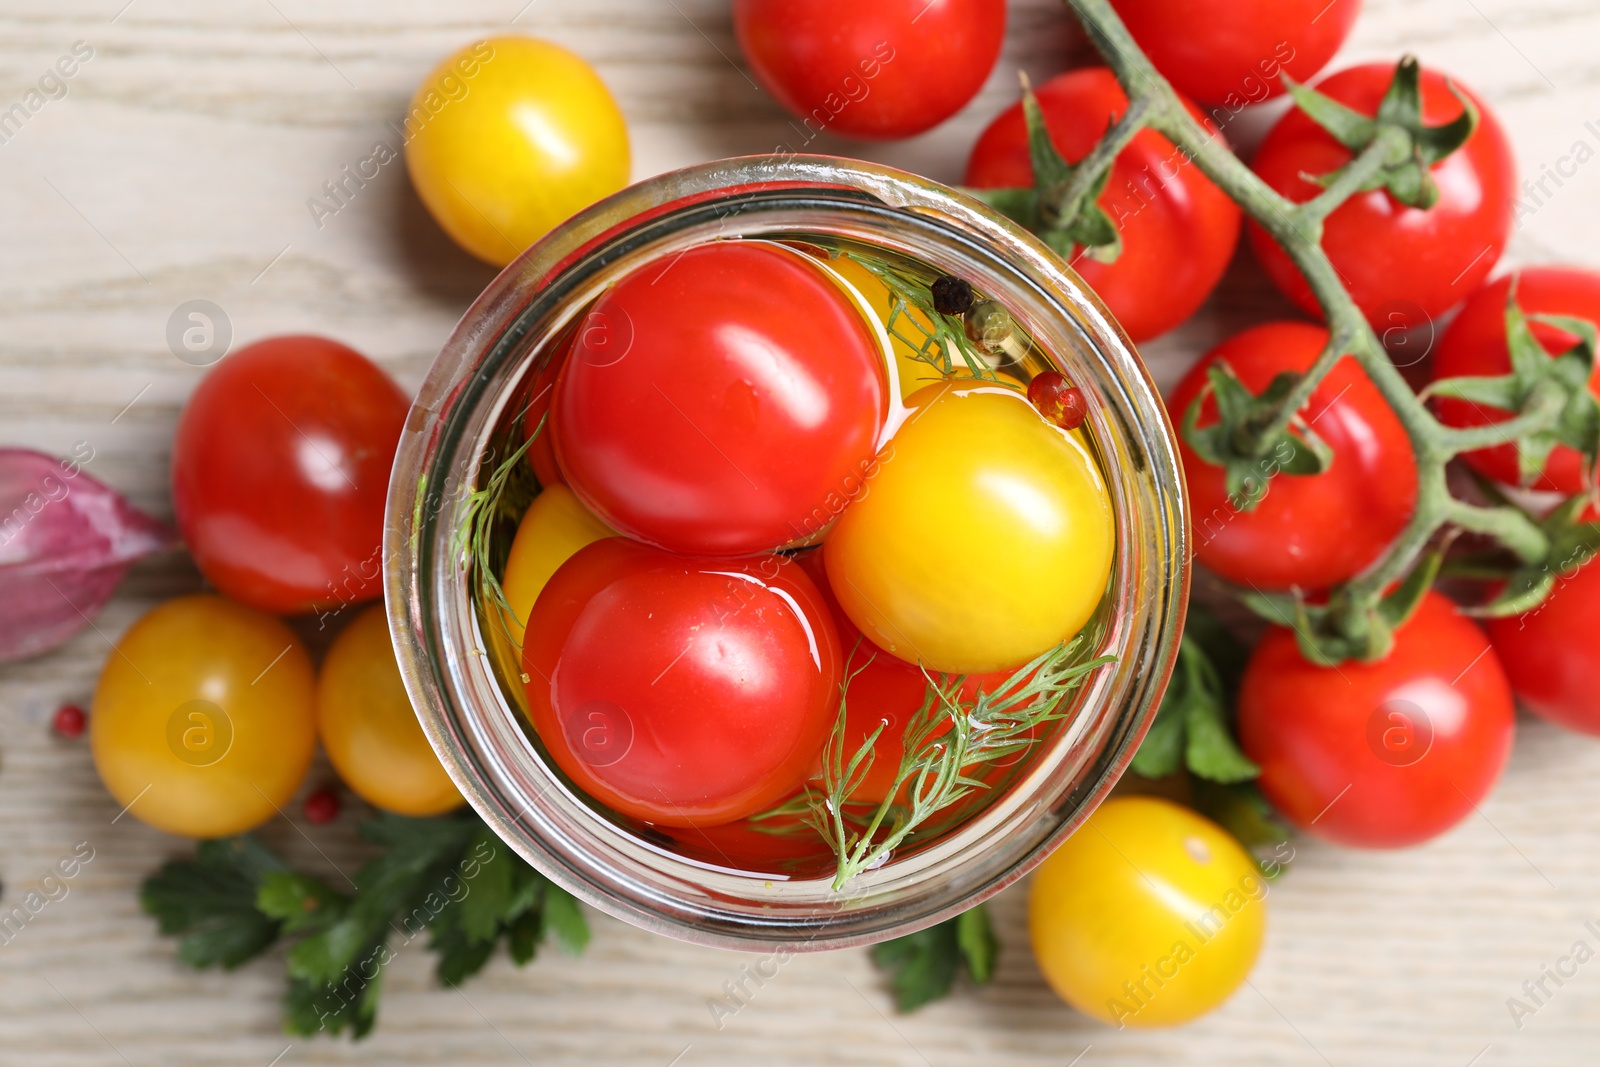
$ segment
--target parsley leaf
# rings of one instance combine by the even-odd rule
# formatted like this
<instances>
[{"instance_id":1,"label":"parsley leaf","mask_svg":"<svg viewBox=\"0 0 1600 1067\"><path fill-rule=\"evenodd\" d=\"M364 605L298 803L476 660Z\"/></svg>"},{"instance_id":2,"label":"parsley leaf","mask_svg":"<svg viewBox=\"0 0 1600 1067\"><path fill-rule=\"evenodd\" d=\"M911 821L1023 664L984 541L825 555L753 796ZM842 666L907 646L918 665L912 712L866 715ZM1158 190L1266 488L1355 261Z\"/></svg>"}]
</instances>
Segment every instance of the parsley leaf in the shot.
<instances>
[{"instance_id":1,"label":"parsley leaf","mask_svg":"<svg viewBox=\"0 0 1600 1067\"><path fill-rule=\"evenodd\" d=\"M250 836L231 839L200 842L194 860L172 860L144 882L141 892L142 909L157 918L161 934L180 936L178 957L193 968L204 969L217 964L231 970L265 951L280 936L280 921L255 909L257 886L265 875L285 869L278 857Z\"/></svg>"},{"instance_id":2,"label":"parsley leaf","mask_svg":"<svg viewBox=\"0 0 1600 1067\"><path fill-rule=\"evenodd\" d=\"M528 962L549 933L568 951L581 951L588 939L588 927L575 900L541 876L473 814L468 812L424 820L382 813L362 826L361 835L383 850L357 872L351 893L291 869L252 837L199 843L195 859L170 862L144 883L143 907L158 918L162 933L181 935L179 958L194 967L237 966L282 939L289 939L284 1020L288 1032L367 1035L375 1025L385 966L427 931L427 947L439 955L436 971L441 983L453 986L483 968L502 939L518 966Z\"/></svg>"},{"instance_id":3,"label":"parsley leaf","mask_svg":"<svg viewBox=\"0 0 1600 1067\"><path fill-rule=\"evenodd\" d=\"M1245 659L1244 647L1213 618L1192 604L1176 667L1155 719L1132 763L1132 769L1141 776L1155 778L1173 774L1181 766L1200 779L1231 783L1255 778L1260 769L1242 753L1234 739L1229 709Z\"/></svg>"},{"instance_id":4,"label":"parsley leaf","mask_svg":"<svg viewBox=\"0 0 1600 1067\"><path fill-rule=\"evenodd\" d=\"M872 949L872 960L882 969L889 972L889 981L900 1011L910 1011L949 994L960 974L965 971L974 984L984 984L993 977L999 949L986 909L980 905L962 914L920 931L879 944Z\"/></svg>"}]
</instances>

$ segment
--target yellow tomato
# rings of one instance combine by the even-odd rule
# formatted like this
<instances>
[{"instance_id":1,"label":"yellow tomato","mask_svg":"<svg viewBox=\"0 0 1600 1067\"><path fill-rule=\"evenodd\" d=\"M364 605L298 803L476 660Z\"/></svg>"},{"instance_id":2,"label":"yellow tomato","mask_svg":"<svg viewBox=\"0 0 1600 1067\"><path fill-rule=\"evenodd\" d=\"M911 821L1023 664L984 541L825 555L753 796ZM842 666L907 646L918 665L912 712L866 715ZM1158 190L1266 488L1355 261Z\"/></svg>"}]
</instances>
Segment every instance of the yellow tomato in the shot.
<instances>
[{"instance_id":1,"label":"yellow tomato","mask_svg":"<svg viewBox=\"0 0 1600 1067\"><path fill-rule=\"evenodd\" d=\"M1181 1024L1218 1007L1243 983L1258 955L1264 936L1267 885L1253 861L1229 833L1189 809L1156 797L1134 796L1108 800L1034 874L1030 894L1031 939L1038 964L1054 990L1077 1010L1118 1026L1155 1027Z\"/></svg>"},{"instance_id":2,"label":"yellow tomato","mask_svg":"<svg viewBox=\"0 0 1600 1067\"><path fill-rule=\"evenodd\" d=\"M92 754L99 774L116 801L139 819L169 833L208 839L242 833L271 818L291 798L309 767L315 744L312 667L302 644L280 620L215 595L174 599L150 611L123 635L105 664L94 697L90 728Z\"/></svg>"},{"instance_id":3,"label":"yellow tomato","mask_svg":"<svg viewBox=\"0 0 1600 1067\"><path fill-rule=\"evenodd\" d=\"M491 263L504 266L543 235L575 213L626 185L630 173L630 155L626 123L608 90L594 70L578 56L549 42L518 36L502 36L478 42L445 58L418 87L406 119L406 160L416 191L440 225L466 250Z\"/></svg>"},{"instance_id":4,"label":"yellow tomato","mask_svg":"<svg viewBox=\"0 0 1600 1067\"><path fill-rule=\"evenodd\" d=\"M339 634L326 655L316 687L317 728L324 747L338 775L353 791L373 805L402 815L421 817L437 815L459 806L464 801L428 742L407 696L394 654L382 605L366 609Z\"/></svg>"},{"instance_id":5,"label":"yellow tomato","mask_svg":"<svg viewBox=\"0 0 1600 1067\"><path fill-rule=\"evenodd\" d=\"M1113 518L1107 487L1081 438L1048 424L1021 395L1003 386L967 380L932 385L909 398L910 417L881 453L860 497L847 506L825 543L824 556L831 587L851 620L878 646L933 670L964 674L1015 668L1079 632L1104 594L1113 555Z\"/></svg>"},{"instance_id":6,"label":"yellow tomato","mask_svg":"<svg viewBox=\"0 0 1600 1067\"><path fill-rule=\"evenodd\" d=\"M942 378L937 368L916 357L917 347L907 343L906 338L921 344L925 331L932 333L931 321L919 310L907 308L904 314L913 321L896 318L891 339L900 385L900 395L904 397ZM890 321L892 296L889 289L870 271L847 254L827 261L827 265L854 287L859 292L878 319L888 328Z\"/></svg>"},{"instance_id":7,"label":"yellow tomato","mask_svg":"<svg viewBox=\"0 0 1600 1067\"><path fill-rule=\"evenodd\" d=\"M595 541L617 535L586 508L566 485L556 483L539 494L521 520L510 551L502 586L510 610L507 626L515 646L521 649L527 619L539 593L558 568L578 550Z\"/></svg>"}]
</instances>

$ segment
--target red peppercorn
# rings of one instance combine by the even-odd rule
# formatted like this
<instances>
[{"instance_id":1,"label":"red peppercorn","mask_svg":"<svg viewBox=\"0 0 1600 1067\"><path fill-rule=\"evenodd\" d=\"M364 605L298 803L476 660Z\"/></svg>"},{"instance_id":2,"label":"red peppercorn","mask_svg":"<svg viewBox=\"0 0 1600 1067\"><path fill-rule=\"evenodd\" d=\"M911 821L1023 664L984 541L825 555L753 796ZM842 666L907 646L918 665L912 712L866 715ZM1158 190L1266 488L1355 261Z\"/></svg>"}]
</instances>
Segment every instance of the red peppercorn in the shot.
<instances>
[{"instance_id":1,"label":"red peppercorn","mask_svg":"<svg viewBox=\"0 0 1600 1067\"><path fill-rule=\"evenodd\" d=\"M85 711L79 706L72 704L66 704L57 709L52 719L52 729L58 736L69 739L79 738L86 728L87 718Z\"/></svg>"},{"instance_id":2,"label":"red peppercorn","mask_svg":"<svg viewBox=\"0 0 1600 1067\"><path fill-rule=\"evenodd\" d=\"M324 825L332 822L340 813L341 805L338 795L332 788L322 788L314 791L306 797L303 806L303 814L307 821L315 825Z\"/></svg>"},{"instance_id":3,"label":"red peppercorn","mask_svg":"<svg viewBox=\"0 0 1600 1067\"><path fill-rule=\"evenodd\" d=\"M1046 419L1067 430L1075 429L1083 423L1088 411L1086 399L1080 390L1073 386L1060 374L1054 371L1045 371L1035 376L1028 385L1028 398Z\"/></svg>"}]
</instances>

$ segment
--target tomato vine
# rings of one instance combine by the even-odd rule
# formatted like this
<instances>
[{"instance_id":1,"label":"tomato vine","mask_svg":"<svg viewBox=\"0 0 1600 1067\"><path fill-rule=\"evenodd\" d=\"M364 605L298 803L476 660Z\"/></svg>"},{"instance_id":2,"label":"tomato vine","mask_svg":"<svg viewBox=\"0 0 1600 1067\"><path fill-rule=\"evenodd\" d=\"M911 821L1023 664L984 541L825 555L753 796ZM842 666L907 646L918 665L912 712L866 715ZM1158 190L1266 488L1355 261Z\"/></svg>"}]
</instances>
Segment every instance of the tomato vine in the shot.
<instances>
[{"instance_id":1,"label":"tomato vine","mask_svg":"<svg viewBox=\"0 0 1600 1067\"><path fill-rule=\"evenodd\" d=\"M1438 542L1459 531L1491 536L1534 571L1561 563L1553 558L1565 536L1502 499L1479 505L1459 498L1448 487L1445 468L1460 453L1511 443L1528 450L1552 439L1581 448L1593 467L1600 410L1586 389L1595 351L1592 328L1572 353L1575 373L1553 375L1531 360L1500 379L1458 379L1434 386L1433 392L1491 391L1512 401L1512 418L1485 426L1453 427L1443 424L1397 369L1321 245L1323 224L1331 213L1358 192L1385 187L1401 202L1425 209L1436 195L1428 168L1465 142L1478 120L1477 110L1462 93L1463 116L1441 127L1421 124L1415 59L1403 58L1377 116L1363 116L1302 85L1290 84L1295 103L1355 154L1348 164L1322 179L1323 192L1297 203L1269 187L1193 114L1136 43L1108 0L1065 0L1128 95L1130 106L1077 165L1060 160L1033 106L1027 106L1037 180L1025 219L1052 247L1083 240L1081 214L1091 206L1118 152L1143 128L1159 132L1270 235L1304 276L1327 322L1330 341L1309 370L1236 403L1222 434L1226 454L1207 456L1214 462L1254 465L1291 433L1314 454L1317 440L1298 418L1317 386L1342 358L1356 359L1402 424L1416 456L1419 481L1415 511L1398 537L1368 570L1331 591L1326 603L1311 605L1299 596L1247 593L1243 599L1271 621L1294 626L1304 654L1317 663L1381 659L1393 645L1393 634L1430 586L1439 562ZM1013 218L1023 219L1021 189L972 191ZM1488 610L1527 609L1527 597Z\"/></svg>"}]
</instances>

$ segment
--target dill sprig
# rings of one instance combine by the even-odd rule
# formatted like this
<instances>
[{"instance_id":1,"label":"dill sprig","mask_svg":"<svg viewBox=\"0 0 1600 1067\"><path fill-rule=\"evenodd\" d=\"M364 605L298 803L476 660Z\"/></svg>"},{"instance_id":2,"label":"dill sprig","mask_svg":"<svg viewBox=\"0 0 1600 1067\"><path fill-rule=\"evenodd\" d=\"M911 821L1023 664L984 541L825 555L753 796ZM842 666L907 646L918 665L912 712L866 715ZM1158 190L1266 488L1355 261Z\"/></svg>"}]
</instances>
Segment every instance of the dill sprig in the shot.
<instances>
[{"instance_id":1,"label":"dill sprig","mask_svg":"<svg viewBox=\"0 0 1600 1067\"><path fill-rule=\"evenodd\" d=\"M859 670L844 678L834 728L824 750L821 790L809 789L786 808L804 802L804 819L833 850L839 862L832 887L836 892L857 875L883 863L914 830L933 815L989 784L973 776L976 769L1029 749L1038 740L1030 735L1038 725L1064 718L1066 699L1089 672L1116 659L1111 654L1076 663L1082 637L1058 645L1017 669L1001 684L963 700L961 693L966 676L924 673L929 684L924 701L905 727L902 757L892 786L865 824L851 814L853 792L860 787L875 758L875 745L884 728L882 723L852 752L847 752L846 730L849 684Z\"/></svg>"},{"instance_id":2,"label":"dill sprig","mask_svg":"<svg viewBox=\"0 0 1600 1067\"><path fill-rule=\"evenodd\" d=\"M530 464L524 460L540 434L544 432L549 417L547 412L519 447L509 451L478 488L469 493L464 504L465 517L457 531L451 551L469 569L468 580L473 585L479 607L498 630L497 638L501 638L520 655L520 643L513 637L507 619L513 616L499 577L505 561L502 557L509 549L509 538L495 536L505 524L517 524L540 490ZM513 441L526 418L531 401L514 418L506 438Z\"/></svg>"},{"instance_id":3,"label":"dill sprig","mask_svg":"<svg viewBox=\"0 0 1600 1067\"><path fill-rule=\"evenodd\" d=\"M960 316L943 313L937 310L929 282L884 260L858 252L840 252L875 276L888 289L890 296L890 313L885 326L889 335L911 349L911 358L932 365L944 378L955 374L954 353L958 355L973 377L993 381L1001 381L982 351L967 333L964 321ZM909 336L901 331L902 324L909 324L916 336ZM921 313L921 321L909 312L913 309Z\"/></svg>"}]
</instances>

